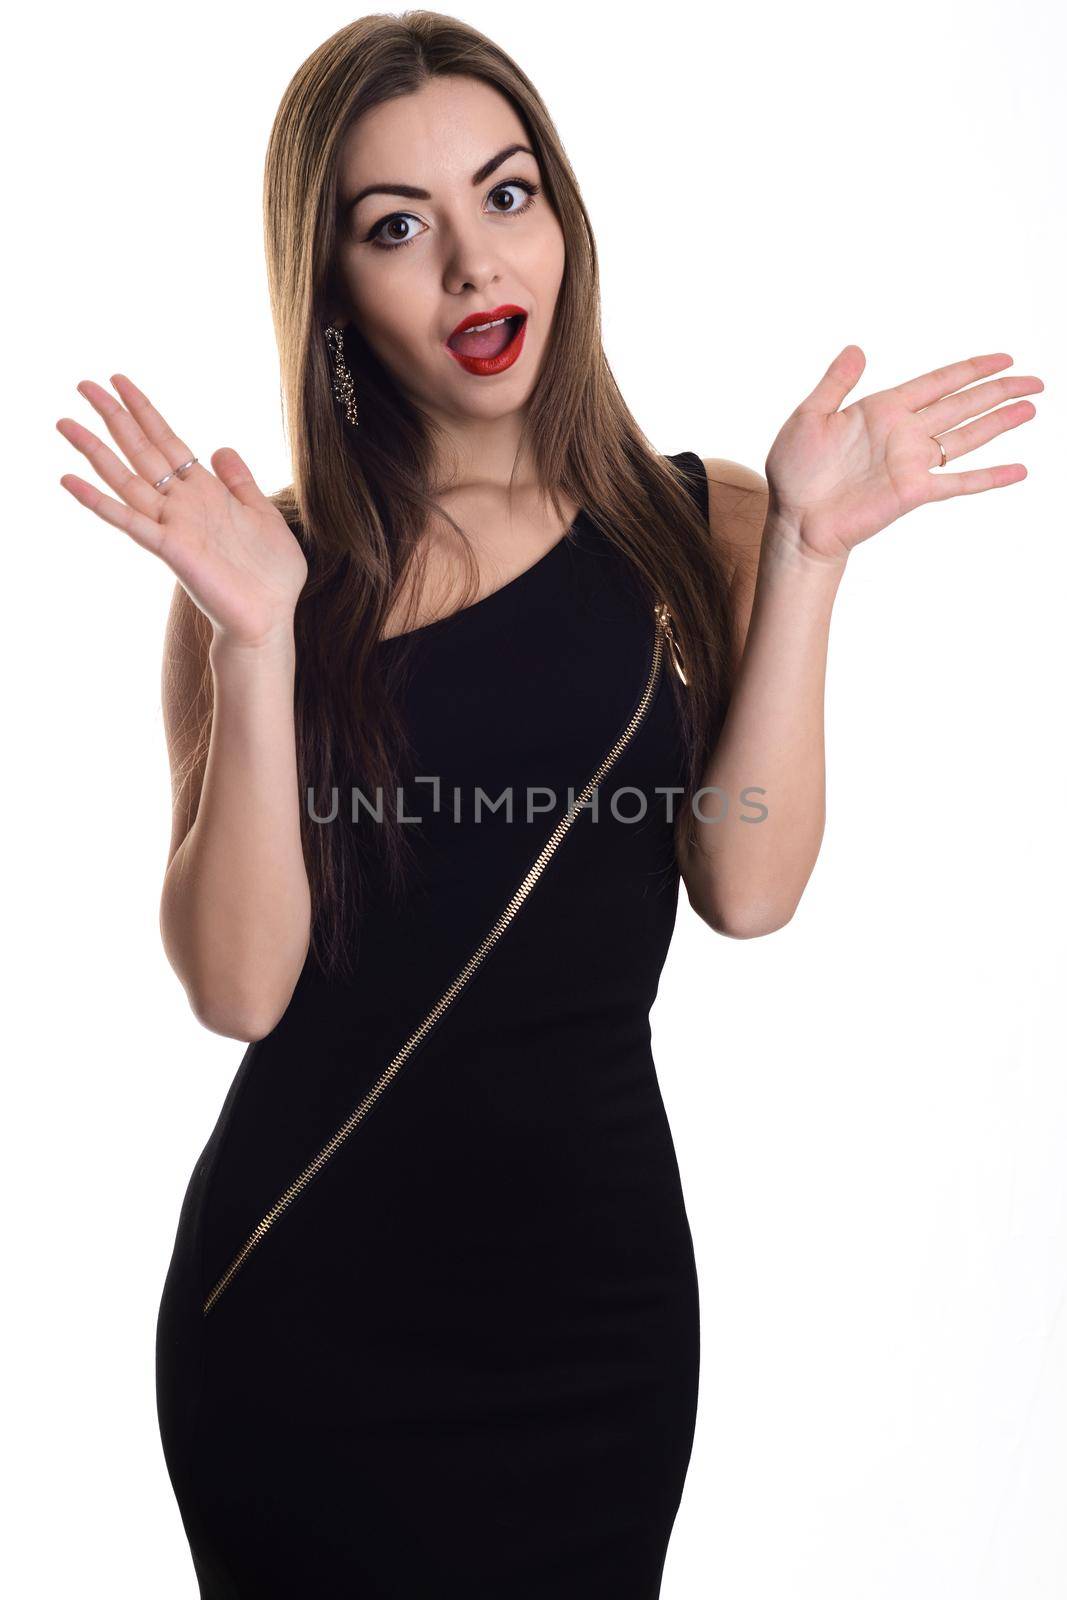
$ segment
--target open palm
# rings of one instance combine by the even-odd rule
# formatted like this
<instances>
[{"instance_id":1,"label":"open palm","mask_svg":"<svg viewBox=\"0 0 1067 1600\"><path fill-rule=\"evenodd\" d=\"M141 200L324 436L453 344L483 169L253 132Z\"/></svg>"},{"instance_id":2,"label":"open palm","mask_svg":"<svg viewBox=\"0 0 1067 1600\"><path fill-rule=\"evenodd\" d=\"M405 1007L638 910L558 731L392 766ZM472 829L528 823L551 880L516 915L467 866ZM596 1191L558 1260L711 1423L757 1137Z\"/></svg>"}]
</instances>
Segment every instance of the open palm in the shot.
<instances>
[{"instance_id":1,"label":"open palm","mask_svg":"<svg viewBox=\"0 0 1067 1600\"><path fill-rule=\"evenodd\" d=\"M967 388L962 387L1010 365L1013 358L1002 353L974 357L934 370L839 409L865 368L864 351L851 343L835 359L820 382L783 425L767 458L766 473L774 513L810 552L844 559L851 549L921 503L1004 486L1027 477L1022 463L951 473L933 473L943 463L935 436L940 436L947 463L1037 415L1029 400L1004 406L1000 402L1044 389L1040 378L1012 375Z\"/></svg>"},{"instance_id":2,"label":"open palm","mask_svg":"<svg viewBox=\"0 0 1067 1600\"><path fill-rule=\"evenodd\" d=\"M71 473L60 481L78 501L166 562L219 635L243 645L257 645L283 635L291 626L296 603L307 578L307 563L299 544L280 511L259 488L241 457L229 446L216 451L211 458L215 473L192 459L193 453L131 380L118 373L111 380L126 405L121 405L101 386L86 380L78 389L101 416L130 466L90 431L69 417L60 419L56 427L91 463L103 481L121 498L113 499Z\"/></svg>"}]
</instances>

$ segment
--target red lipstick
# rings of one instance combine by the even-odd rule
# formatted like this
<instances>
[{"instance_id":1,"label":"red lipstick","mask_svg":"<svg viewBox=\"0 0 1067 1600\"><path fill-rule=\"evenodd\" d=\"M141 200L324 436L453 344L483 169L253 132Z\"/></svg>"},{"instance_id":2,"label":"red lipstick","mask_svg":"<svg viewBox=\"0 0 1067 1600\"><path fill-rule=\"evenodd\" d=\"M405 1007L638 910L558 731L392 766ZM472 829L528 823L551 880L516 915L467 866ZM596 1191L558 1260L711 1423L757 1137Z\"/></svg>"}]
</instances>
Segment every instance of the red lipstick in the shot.
<instances>
[{"instance_id":1,"label":"red lipstick","mask_svg":"<svg viewBox=\"0 0 1067 1600\"><path fill-rule=\"evenodd\" d=\"M528 313L521 306L505 304L488 311L471 313L457 324L446 342L446 349L467 372L477 376L490 376L507 370L518 358L523 346ZM479 335L463 340L459 349L453 347L452 340L474 328L485 329ZM499 324L495 327L485 328L485 324Z\"/></svg>"}]
</instances>

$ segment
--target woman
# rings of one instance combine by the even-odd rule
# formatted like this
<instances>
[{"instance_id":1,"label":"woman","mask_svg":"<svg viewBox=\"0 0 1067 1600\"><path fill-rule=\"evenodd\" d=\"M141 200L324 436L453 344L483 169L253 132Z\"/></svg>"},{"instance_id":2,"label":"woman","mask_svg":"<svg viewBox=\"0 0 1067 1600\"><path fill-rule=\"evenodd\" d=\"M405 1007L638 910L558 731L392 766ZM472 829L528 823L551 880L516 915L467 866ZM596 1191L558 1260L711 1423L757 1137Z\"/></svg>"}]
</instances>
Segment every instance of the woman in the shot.
<instances>
[{"instance_id":1,"label":"woman","mask_svg":"<svg viewBox=\"0 0 1067 1600\"><path fill-rule=\"evenodd\" d=\"M474 29L431 12L359 19L316 50L287 88L270 140L264 184L268 263L295 474L290 490L267 497L233 449L216 451L209 472L128 377L81 386L131 466L69 418L59 424L118 499L70 475L61 481L82 503L165 561L177 576L163 686L176 809L160 919L167 953L204 1025L249 1044L188 1187L159 1313L157 1372L162 1443L204 1596L651 1600L656 1595L693 1443L698 1373L698 1290L682 1188L649 1044L648 1017L674 924L679 880L705 923L736 938L768 933L789 921L815 863L823 824L822 676L831 607L851 549L919 503L1019 482L1023 466L930 473L1032 416L1037 378L1001 376L1010 356L976 356L840 409L864 365L850 344L785 423L760 474L686 452L662 459L644 440L615 387L600 345L595 246L574 179L543 104L517 66Z\"/></svg>"}]
</instances>

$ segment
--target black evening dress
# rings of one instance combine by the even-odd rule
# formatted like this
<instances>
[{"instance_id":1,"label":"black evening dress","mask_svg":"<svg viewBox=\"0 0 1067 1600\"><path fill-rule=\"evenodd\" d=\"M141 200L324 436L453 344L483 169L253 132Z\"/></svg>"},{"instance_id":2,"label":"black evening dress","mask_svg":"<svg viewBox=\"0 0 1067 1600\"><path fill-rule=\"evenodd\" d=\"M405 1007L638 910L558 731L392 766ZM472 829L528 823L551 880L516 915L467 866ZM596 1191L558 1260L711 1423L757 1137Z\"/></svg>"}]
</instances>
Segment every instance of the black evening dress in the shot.
<instances>
[{"instance_id":1,"label":"black evening dress","mask_svg":"<svg viewBox=\"0 0 1067 1600\"><path fill-rule=\"evenodd\" d=\"M411 655L402 708L412 747L402 802L419 863L409 892L391 898L369 873L355 981L329 981L309 957L282 1020L246 1049L188 1185L157 1318L156 1383L162 1446L204 1600L656 1600L689 1462L698 1400L699 1310L694 1253L675 1151L653 1060L649 1016L675 923L679 886L671 822L685 778L669 640L628 564L582 512L564 537L526 572L464 609L402 637ZM707 483L699 456L669 457L706 517ZM340 826L351 823L351 789L339 789Z\"/></svg>"}]
</instances>

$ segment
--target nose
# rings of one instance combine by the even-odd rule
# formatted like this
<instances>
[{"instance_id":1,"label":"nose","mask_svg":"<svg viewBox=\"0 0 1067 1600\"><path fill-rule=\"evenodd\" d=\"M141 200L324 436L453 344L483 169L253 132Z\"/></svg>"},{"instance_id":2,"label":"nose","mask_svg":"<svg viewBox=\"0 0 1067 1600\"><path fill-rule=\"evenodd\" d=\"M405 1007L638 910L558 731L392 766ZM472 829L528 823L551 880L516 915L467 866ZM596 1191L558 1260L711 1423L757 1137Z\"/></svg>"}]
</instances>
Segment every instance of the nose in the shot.
<instances>
[{"instance_id":1,"label":"nose","mask_svg":"<svg viewBox=\"0 0 1067 1600\"><path fill-rule=\"evenodd\" d=\"M487 223L476 221L452 225L445 234L444 286L449 294L457 295L471 289L481 294L492 284L502 278L502 266L499 256L497 241L487 236Z\"/></svg>"}]
</instances>

